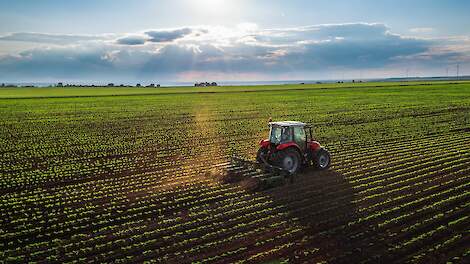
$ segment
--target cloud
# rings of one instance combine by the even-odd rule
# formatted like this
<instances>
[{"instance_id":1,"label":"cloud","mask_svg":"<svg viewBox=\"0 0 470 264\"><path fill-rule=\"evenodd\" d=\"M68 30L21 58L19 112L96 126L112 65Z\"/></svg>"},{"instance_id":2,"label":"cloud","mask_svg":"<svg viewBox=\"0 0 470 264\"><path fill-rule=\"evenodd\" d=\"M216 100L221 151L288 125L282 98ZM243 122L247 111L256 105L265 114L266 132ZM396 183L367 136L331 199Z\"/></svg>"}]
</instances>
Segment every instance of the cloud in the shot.
<instances>
[{"instance_id":1,"label":"cloud","mask_svg":"<svg viewBox=\"0 0 470 264\"><path fill-rule=\"evenodd\" d=\"M147 43L169 43L192 35L195 37L197 37L208 32L208 29L194 28L190 28L187 27L183 28L176 29L156 30L152 30L146 31L140 34L136 34L128 36L123 37L116 40L116 43L122 45L141 45Z\"/></svg>"},{"instance_id":2,"label":"cloud","mask_svg":"<svg viewBox=\"0 0 470 264\"><path fill-rule=\"evenodd\" d=\"M21 80L27 74L31 79L62 78L72 79L93 78L99 77L102 74L112 73L114 68L111 62L103 56L104 52L102 48L93 47L79 48L65 48L61 47L52 49L36 49L23 52L15 56L5 56L0 59L0 77L6 78L6 76Z\"/></svg>"},{"instance_id":3,"label":"cloud","mask_svg":"<svg viewBox=\"0 0 470 264\"><path fill-rule=\"evenodd\" d=\"M365 23L347 23L343 24L330 24L316 25L301 27L281 29L270 29L262 31L255 35L255 38L259 41L274 44L291 44L297 42L322 42L332 40L343 39L365 41L372 41L378 39L383 39L389 35L389 29L383 24L373 23L369 24Z\"/></svg>"},{"instance_id":4,"label":"cloud","mask_svg":"<svg viewBox=\"0 0 470 264\"><path fill-rule=\"evenodd\" d=\"M192 33L194 31L190 28L180 28L182 29L168 30L163 30L155 31L157 30L149 31L148 31L144 33L150 37L149 41L158 43L161 42L170 42L188 35Z\"/></svg>"},{"instance_id":5,"label":"cloud","mask_svg":"<svg viewBox=\"0 0 470 264\"><path fill-rule=\"evenodd\" d=\"M415 28L411 28L409 31L413 33L432 33L434 30L434 28L428 27L419 27Z\"/></svg>"},{"instance_id":6,"label":"cloud","mask_svg":"<svg viewBox=\"0 0 470 264\"><path fill-rule=\"evenodd\" d=\"M410 38L405 38L395 35L385 33L380 37L377 36L373 39L349 37L341 36L342 37L335 36L335 38L317 42L307 42L303 45L299 45L299 49L289 49L284 57L287 62L300 69L317 69L323 67L364 68L375 67L381 67L393 62L395 57L422 53L428 50L434 44L430 41Z\"/></svg>"},{"instance_id":7,"label":"cloud","mask_svg":"<svg viewBox=\"0 0 470 264\"><path fill-rule=\"evenodd\" d=\"M190 27L175 29L149 30L136 33L116 34L112 36L84 36L40 34L27 37L19 33L10 35L37 42L41 40L50 43L65 43L61 46L40 47L0 57L0 78L6 81L25 80L36 80L42 78L56 79L109 80L123 81L189 78L197 76L225 76L229 78L233 76L269 76L274 79L284 76L305 76L305 78L322 78L338 71L356 71L361 70L377 72L387 69L392 71L413 64L431 72L457 61L470 64L470 38L458 38L426 39L395 34L384 24L350 23L320 25L290 28L262 29L253 24L244 24L233 28L208 26Z\"/></svg>"},{"instance_id":8,"label":"cloud","mask_svg":"<svg viewBox=\"0 0 470 264\"><path fill-rule=\"evenodd\" d=\"M127 37L120 38L116 40L117 43L123 45L141 45L145 43L147 39L141 36L125 36Z\"/></svg>"},{"instance_id":9,"label":"cloud","mask_svg":"<svg viewBox=\"0 0 470 264\"><path fill-rule=\"evenodd\" d=\"M24 42L43 43L64 45L84 41L90 41L105 40L111 36L103 35L68 35L54 34L38 33L20 32L18 33L12 33L4 36L0 36L0 41L17 41Z\"/></svg>"}]
</instances>

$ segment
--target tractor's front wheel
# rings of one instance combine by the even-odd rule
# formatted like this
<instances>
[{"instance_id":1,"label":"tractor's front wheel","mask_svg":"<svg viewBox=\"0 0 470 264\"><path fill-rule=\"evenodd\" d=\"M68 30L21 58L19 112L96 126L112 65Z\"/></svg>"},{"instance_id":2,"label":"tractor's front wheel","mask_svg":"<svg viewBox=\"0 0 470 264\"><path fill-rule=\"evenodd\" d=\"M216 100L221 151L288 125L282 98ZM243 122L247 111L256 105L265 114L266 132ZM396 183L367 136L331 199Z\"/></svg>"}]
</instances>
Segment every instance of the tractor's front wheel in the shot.
<instances>
[{"instance_id":1,"label":"tractor's front wheel","mask_svg":"<svg viewBox=\"0 0 470 264\"><path fill-rule=\"evenodd\" d=\"M329 152L323 148L322 148L316 152L314 156L314 164L317 169L324 170L328 168L329 168L331 160Z\"/></svg>"},{"instance_id":2,"label":"tractor's front wheel","mask_svg":"<svg viewBox=\"0 0 470 264\"><path fill-rule=\"evenodd\" d=\"M298 172L301 166L301 158L299 152L292 148L289 148L282 151L278 154L277 160L278 166L282 167L285 170L292 174L294 174Z\"/></svg>"}]
</instances>

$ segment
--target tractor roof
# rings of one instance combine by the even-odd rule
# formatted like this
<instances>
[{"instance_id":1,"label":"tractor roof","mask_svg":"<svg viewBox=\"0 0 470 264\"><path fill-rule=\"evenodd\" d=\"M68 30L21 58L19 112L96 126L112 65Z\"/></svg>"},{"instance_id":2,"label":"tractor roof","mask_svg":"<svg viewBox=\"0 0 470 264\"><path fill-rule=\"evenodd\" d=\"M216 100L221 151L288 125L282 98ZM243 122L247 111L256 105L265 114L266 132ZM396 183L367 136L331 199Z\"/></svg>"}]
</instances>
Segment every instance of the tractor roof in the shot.
<instances>
[{"instance_id":1,"label":"tractor roof","mask_svg":"<svg viewBox=\"0 0 470 264\"><path fill-rule=\"evenodd\" d=\"M304 123L296 121L281 121L279 122L270 122L269 125L274 126L280 126L284 127L295 126L300 126L302 127L309 126L305 123Z\"/></svg>"}]
</instances>

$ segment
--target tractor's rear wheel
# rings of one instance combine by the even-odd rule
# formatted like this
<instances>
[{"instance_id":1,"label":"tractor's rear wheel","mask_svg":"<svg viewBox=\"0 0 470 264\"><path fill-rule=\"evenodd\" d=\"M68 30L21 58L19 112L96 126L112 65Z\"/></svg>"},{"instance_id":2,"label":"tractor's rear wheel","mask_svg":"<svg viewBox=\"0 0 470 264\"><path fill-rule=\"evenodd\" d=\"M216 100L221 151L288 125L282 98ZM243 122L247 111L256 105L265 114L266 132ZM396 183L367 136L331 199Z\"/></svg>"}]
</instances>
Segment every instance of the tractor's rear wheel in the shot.
<instances>
[{"instance_id":1,"label":"tractor's rear wheel","mask_svg":"<svg viewBox=\"0 0 470 264\"><path fill-rule=\"evenodd\" d=\"M289 148L282 151L278 154L277 161L277 165L279 166L290 173L293 174L298 172L301 166L301 158L299 152L292 148Z\"/></svg>"},{"instance_id":2,"label":"tractor's rear wheel","mask_svg":"<svg viewBox=\"0 0 470 264\"><path fill-rule=\"evenodd\" d=\"M330 165L331 160L330 155L328 151L322 148L321 149L317 151L317 152L314 156L314 164L317 169L322 170L328 169Z\"/></svg>"}]
</instances>

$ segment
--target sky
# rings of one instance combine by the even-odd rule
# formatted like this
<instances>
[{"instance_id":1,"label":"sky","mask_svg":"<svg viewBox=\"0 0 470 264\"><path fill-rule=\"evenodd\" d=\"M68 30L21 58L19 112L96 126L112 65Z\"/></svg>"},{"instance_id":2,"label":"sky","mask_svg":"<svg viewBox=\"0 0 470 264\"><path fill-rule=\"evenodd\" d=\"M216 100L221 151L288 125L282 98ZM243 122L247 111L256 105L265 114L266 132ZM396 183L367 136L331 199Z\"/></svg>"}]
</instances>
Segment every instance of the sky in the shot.
<instances>
[{"instance_id":1,"label":"sky","mask_svg":"<svg viewBox=\"0 0 470 264\"><path fill-rule=\"evenodd\" d=\"M287 1L275 0L97 0L63 1L55 0L0 0L0 82L130 82L155 83L164 82L301 80L356 79L416 76L452 76L457 74L457 67L460 75L470 74L470 1L443 0L342 0L291 0Z\"/></svg>"}]
</instances>

